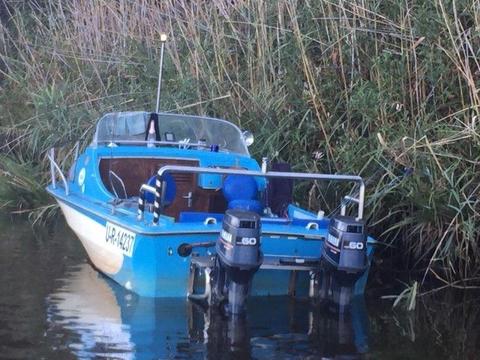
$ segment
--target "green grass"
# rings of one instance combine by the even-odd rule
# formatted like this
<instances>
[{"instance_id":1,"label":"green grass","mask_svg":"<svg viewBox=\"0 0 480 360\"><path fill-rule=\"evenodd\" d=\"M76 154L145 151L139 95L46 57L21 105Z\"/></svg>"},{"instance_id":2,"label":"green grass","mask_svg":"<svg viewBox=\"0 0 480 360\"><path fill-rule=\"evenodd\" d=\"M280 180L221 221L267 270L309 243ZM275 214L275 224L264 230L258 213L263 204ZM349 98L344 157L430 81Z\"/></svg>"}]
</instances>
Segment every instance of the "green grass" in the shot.
<instances>
[{"instance_id":1,"label":"green grass","mask_svg":"<svg viewBox=\"0 0 480 360\"><path fill-rule=\"evenodd\" d=\"M367 181L367 215L372 233L390 246L380 252L383 257L401 255L406 268L418 269L447 281L476 278L480 275L480 199L479 195L480 135L478 122L480 99L480 5L478 1L430 0L411 2L397 0L305 1L284 0L270 1L241 0L208 2L180 0L150 1L81 1L3 2L5 16L0 29L0 122L4 157L0 168L5 174L14 165L25 170L15 176L24 182L1 180L2 200L12 208L32 209L44 206L46 199L41 189L48 179L45 153L50 146L71 145L80 137L83 147L89 141L96 118L102 113L113 110L154 109L160 32L169 33L161 108L227 118L257 134L252 154L293 163L296 170L361 174ZM314 209L334 210L337 192L323 184L299 186L299 196ZM312 152L323 154L318 160L312 160ZM39 184L29 184L29 178L34 178Z\"/></svg>"}]
</instances>

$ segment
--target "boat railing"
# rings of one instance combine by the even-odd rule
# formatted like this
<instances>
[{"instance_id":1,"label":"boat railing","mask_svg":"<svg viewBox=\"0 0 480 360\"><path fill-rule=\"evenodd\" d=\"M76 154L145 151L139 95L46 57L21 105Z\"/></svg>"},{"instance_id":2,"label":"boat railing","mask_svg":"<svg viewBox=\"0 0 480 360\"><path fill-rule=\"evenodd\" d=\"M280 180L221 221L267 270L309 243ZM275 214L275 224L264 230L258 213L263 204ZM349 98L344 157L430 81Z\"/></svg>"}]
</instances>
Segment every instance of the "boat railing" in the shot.
<instances>
[{"instance_id":1,"label":"boat railing","mask_svg":"<svg viewBox=\"0 0 480 360\"><path fill-rule=\"evenodd\" d=\"M57 172L61 179L62 180L65 191L65 193L68 197L69 193L69 188L68 183L60 167L55 160L55 149L51 148L49 152L48 154L47 152L47 158L49 159L50 163L51 181L53 189L57 189L56 178L56 174ZM78 150L76 150L74 154L78 154Z\"/></svg>"},{"instance_id":2,"label":"boat railing","mask_svg":"<svg viewBox=\"0 0 480 360\"><path fill-rule=\"evenodd\" d=\"M146 184L142 184L140 188L140 195L138 199L138 213L137 218L139 221L143 219L145 207L145 196L147 192L156 195L156 188L152 186Z\"/></svg>"},{"instance_id":3,"label":"boat railing","mask_svg":"<svg viewBox=\"0 0 480 360\"><path fill-rule=\"evenodd\" d=\"M210 148L204 143L199 142L181 141L163 141L141 140L124 140L115 139L111 140L101 140L96 142L96 144L101 144L109 146L121 145L142 146L176 146L180 148L188 148L192 147L197 148Z\"/></svg>"},{"instance_id":4,"label":"boat railing","mask_svg":"<svg viewBox=\"0 0 480 360\"><path fill-rule=\"evenodd\" d=\"M346 209L348 204L351 203L359 204L359 198L357 198L347 195L342 199L341 206L340 214L344 216L345 214L346 216Z\"/></svg>"},{"instance_id":5,"label":"boat railing","mask_svg":"<svg viewBox=\"0 0 480 360\"><path fill-rule=\"evenodd\" d=\"M162 197L165 192L165 188L166 184L162 182L162 177L166 172L207 174L230 175L241 175L257 177L270 178L299 179L298 180L349 182L353 182L359 185L358 197L348 196L344 197L341 204L341 210L342 214L346 214L346 206L350 203L358 204L358 209L356 218L360 221L363 217L364 212L365 190L365 185L362 177L354 175L328 174L316 173L285 172L267 171L266 166L262 167L262 171L236 169L205 167L201 167L174 165L166 165L159 169L156 176L155 188L154 192L152 186L148 191L145 186L144 190L153 193L155 196L153 211L153 223L157 226L161 214L162 206ZM143 218L143 205L140 212L140 201L139 204L139 219ZM144 197L141 191L140 198Z\"/></svg>"}]
</instances>

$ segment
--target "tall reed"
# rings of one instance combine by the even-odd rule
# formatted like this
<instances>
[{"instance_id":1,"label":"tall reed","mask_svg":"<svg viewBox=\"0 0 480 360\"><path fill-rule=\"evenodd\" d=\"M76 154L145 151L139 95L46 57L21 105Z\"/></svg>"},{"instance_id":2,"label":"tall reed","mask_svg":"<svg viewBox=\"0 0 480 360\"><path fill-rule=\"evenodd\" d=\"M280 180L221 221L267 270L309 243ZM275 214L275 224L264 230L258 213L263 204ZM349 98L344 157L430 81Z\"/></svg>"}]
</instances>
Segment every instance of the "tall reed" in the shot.
<instances>
[{"instance_id":1,"label":"tall reed","mask_svg":"<svg viewBox=\"0 0 480 360\"><path fill-rule=\"evenodd\" d=\"M51 146L72 142L80 136L85 146L98 114L115 109L154 109L160 32L168 33L166 72L161 108L228 118L257 135L252 154L290 162L299 170L350 173L359 173L368 180L368 217L371 231L388 245L382 256L401 254L406 267L420 269L445 281L478 277L480 270L480 213L479 180L480 142L478 122L480 99L480 1L440 0L399 1L361 0L286 0L268 1L246 0L203 0L35 1L24 3L4 0L0 30L0 122L5 154L21 163L34 164L37 175L45 172L44 152ZM301 187L301 192L312 206L333 210L332 193L324 183ZM0 159L8 189L18 189L6 162Z\"/></svg>"}]
</instances>

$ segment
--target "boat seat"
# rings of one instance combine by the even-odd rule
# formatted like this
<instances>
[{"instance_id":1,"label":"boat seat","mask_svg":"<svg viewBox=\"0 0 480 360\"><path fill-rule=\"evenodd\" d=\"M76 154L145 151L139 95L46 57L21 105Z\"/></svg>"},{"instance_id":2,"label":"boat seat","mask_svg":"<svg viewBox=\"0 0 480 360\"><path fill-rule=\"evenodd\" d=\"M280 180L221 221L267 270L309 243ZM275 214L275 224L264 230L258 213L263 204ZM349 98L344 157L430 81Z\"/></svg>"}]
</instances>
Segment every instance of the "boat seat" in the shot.
<instances>
[{"instance_id":1,"label":"boat seat","mask_svg":"<svg viewBox=\"0 0 480 360\"><path fill-rule=\"evenodd\" d=\"M242 210L254 212L261 215L263 211L263 206L259 200L253 199L235 199L237 200L233 200L228 203L228 208L231 209L240 209Z\"/></svg>"},{"instance_id":2,"label":"boat seat","mask_svg":"<svg viewBox=\"0 0 480 360\"><path fill-rule=\"evenodd\" d=\"M227 200L229 209L240 209L255 212L262 215L263 209L263 204L257 199L258 195L258 186L256 181L252 176L238 175L228 175L223 182L222 191L225 198Z\"/></svg>"},{"instance_id":3,"label":"boat seat","mask_svg":"<svg viewBox=\"0 0 480 360\"><path fill-rule=\"evenodd\" d=\"M303 219L293 218L291 222L292 225L299 226L307 226L308 224L315 223L317 224L319 228L323 228L327 229L330 222L330 219L326 218L318 219Z\"/></svg>"},{"instance_id":4,"label":"boat seat","mask_svg":"<svg viewBox=\"0 0 480 360\"><path fill-rule=\"evenodd\" d=\"M164 197L163 201L163 205L166 206L170 205L174 200L176 196L176 184L174 179L172 175L168 173L166 173L161 176L162 182L166 183L166 188ZM154 203L155 199L154 194L147 192L145 196L146 203ZM149 179L147 183L149 186L156 187L156 175L152 175Z\"/></svg>"},{"instance_id":5,"label":"boat seat","mask_svg":"<svg viewBox=\"0 0 480 360\"><path fill-rule=\"evenodd\" d=\"M268 183L266 195L266 206L270 207L271 211L279 216L286 216L287 212L288 205L293 202L293 179L277 178L271 178ZM291 166L287 163L271 163L271 171L284 172L291 172Z\"/></svg>"},{"instance_id":6,"label":"boat seat","mask_svg":"<svg viewBox=\"0 0 480 360\"><path fill-rule=\"evenodd\" d=\"M224 214L219 213L199 212L190 212L186 211L184 212L180 212L179 217L179 222L203 222L208 218L212 218L216 219L217 223L221 223L223 220Z\"/></svg>"}]
</instances>

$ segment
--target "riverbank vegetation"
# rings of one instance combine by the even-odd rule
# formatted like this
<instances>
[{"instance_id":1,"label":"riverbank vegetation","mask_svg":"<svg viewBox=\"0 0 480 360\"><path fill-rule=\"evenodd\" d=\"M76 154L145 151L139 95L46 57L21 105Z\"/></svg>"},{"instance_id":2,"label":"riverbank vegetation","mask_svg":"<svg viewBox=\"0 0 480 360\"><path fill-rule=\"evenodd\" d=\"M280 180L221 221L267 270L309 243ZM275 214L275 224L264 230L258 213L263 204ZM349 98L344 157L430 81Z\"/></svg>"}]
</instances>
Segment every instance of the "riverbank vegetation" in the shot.
<instances>
[{"instance_id":1,"label":"riverbank vegetation","mask_svg":"<svg viewBox=\"0 0 480 360\"><path fill-rule=\"evenodd\" d=\"M367 208L370 231L388 246L380 248L382 258L402 259L393 265L400 269L414 269L445 282L467 285L480 276L480 118L480 2L471 0L419 0L414 2L394 0L302 1L211 0L49 1L2 2L0 37L0 131L2 151L0 158L0 198L5 209L49 213L54 209L42 189L49 179L45 153L51 146L72 145L79 137L85 147L99 115L112 110L154 109L161 32L169 34L161 109L225 117L256 134L252 155L290 162L298 170L362 174L367 183ZM324 184L300 188L314 209L321 205L328 213L332 204L326 196Z\"/></svg>"}]
</instances>

